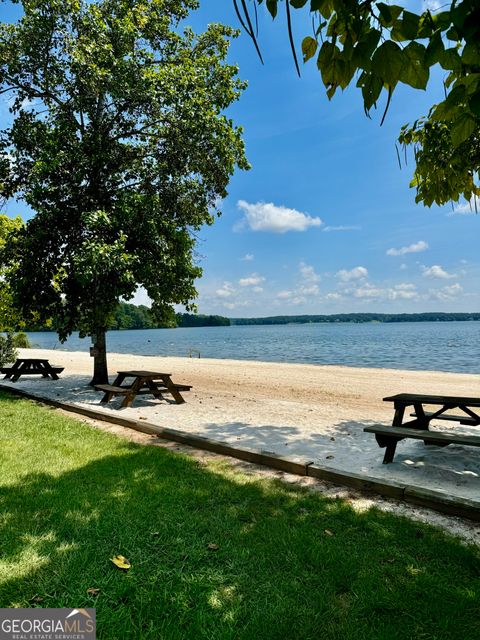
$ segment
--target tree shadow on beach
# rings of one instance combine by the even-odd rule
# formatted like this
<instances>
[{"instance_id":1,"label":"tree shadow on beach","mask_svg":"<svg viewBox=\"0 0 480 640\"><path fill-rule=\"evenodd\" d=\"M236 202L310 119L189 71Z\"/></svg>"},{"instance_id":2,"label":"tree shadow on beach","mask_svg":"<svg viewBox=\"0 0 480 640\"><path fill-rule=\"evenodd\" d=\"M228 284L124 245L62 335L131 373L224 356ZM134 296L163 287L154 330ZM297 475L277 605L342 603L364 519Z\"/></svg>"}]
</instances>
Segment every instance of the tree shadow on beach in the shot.
<instances>
[{"instance_id":1,"label":"tree shadow on beach","mask_svg":"<svg viewBox=\"0 0 480 640\"><path fill-rule=\"evenodd\" d=\"M288 457L299 458L306 462L312 461L316 464L372 476L402 481L408 484L445 491L453 495L480 495L480 460L476 448L451 444L447 448L428 445L416 440L405 440L399 443L394 462L388 465L382 465L384 449L379 448L373 435L362 430L374 421L355 421L347 420L333 425L322 433L306 432L298 427L271 425L260 425L240 422L212 423L203 427L202 434L212 439L255 450Z\"/></svg>"},{"instance_id":2,"label":"tree shadow on beach","mask_svg":"<svg viewBox=\"0 0 480 640\"><path fill-rule=\"evenodd\" d=\"M206 638L210 639L293 638L353 639L479 637L477 610L480 603L480 558L478 549L469 548L433 529L371 509L357 514L346 501L330 499L274 481L257 481L236 476L225 465L209 467L190 458L153 447L134 445L91 429L76 421L57 420L53 410L41 409L50 414L48 431L41 443L51 471L35 472L35 442L31 440L30 467L16 473L18 479L0 485L0 606L97 607L99 638ZM2 462L10 467L16 461L10 443L17 437L17 450L27 452L34 426L24 424L24 439L4 426L2 440L5 448ZM133 564L130 571L122 574L108 559L121 552ZM84 446L86 461L72 469L66 464ZM87 594L89 588L100 589L97 597Z\"/></svg>"}]
</instances>

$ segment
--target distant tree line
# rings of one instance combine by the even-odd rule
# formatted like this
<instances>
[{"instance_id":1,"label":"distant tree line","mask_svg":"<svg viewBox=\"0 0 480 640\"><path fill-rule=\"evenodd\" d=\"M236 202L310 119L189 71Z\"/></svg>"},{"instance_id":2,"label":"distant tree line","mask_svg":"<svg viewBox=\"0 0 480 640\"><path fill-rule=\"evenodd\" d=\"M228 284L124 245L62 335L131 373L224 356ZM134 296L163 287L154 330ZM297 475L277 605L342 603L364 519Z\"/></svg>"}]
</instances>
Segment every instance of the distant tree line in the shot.
<instances>
[{"instance_id":1,"label":"distant tree line","mask_svg":"<svg viewBox=\"0 0 480 640\"><path fill-rule=\"evenodd\" d=\"M177 313L172 321L168 322L158 320L150 308L144 305L137 305L121 302L118 306L111 319L108 328L110 330L152 329L161 328L190 327L221 326L226 326L230 325L230 319L216 315L191 314L185 313ZM55 331L54 322L49 325L30 325L23 330L27 331Z\"/></svg>"},{"instance_id":2,"label":"distant tree line","mask_svg":"<svg viewBox=\"0 0 480 640\"><path fill-rule=\"evenodd\" d=\"M329 315L310 315L288 316L278 316L258 318L233 318L229 320L232 325L275 325L294 324L317 323L360 323L379 322L383 323L404 322L460 321L476 321L480 320L480 313L453 313L428 312L424 313L396 314L366 313L337 314Z\"/></svg>"},{"instance_id":3,"label":"distant tree line","mask_svg":"<svg viewBox=\"0 0 480 640\"><path fill-rule=\"evenodd\" d=\"M230 319L216 315L191 314L187 313L177 313L172 321L168 322L158 320L155 316L151 309L144 305L137 305L125 303L120 303L109 326L110 330L167 328L184 327L230 326Z\"/></svg>"},{"instance_id":4,"label":"distant tree line","mask_svg":"<svg viewBox=\"0 0 480 640\"><path fill-rule=\"evenodd\" d=\"M361 313L322 315L275 316L258 318L228 318L216 315L177 313L171 322L159 321L149 307L142 305L136 305L122 302L118 306L109 324L109 330L121 330L192 327L243 325L274 325L320 323L366 323L377 322L382 323L405 322L462 321L480 321L480 313L453 313L433 312L402 314ZM22 330L27 331L56 331L53 323L47 326L41 325L30 325Z\"/></svg>"}]
</instances>

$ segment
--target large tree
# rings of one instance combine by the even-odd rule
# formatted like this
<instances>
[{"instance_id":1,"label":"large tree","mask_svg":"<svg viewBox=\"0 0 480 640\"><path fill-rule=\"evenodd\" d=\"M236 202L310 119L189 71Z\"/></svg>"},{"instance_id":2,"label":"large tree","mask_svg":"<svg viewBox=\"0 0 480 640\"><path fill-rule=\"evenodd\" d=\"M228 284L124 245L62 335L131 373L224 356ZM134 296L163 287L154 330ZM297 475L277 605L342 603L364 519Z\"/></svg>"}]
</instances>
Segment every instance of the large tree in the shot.
<instances>
[{"instance_id":1,"label":"large tree","mask_svg":"<svg viewBox=\"0 0 480 640\"><path fill-rule=\"evenodd\" d=\"M229 40L236 32L219 24L211 24L205 33L197 35L180 23L198 3L193 0L22 0L24 16L15 24L0 24L0 91L8 97L13 121L0 137L0 193L6 198L22 198L36 213L2 252L15 302L28 322L33 313L36 323L52 318L62 341L74 330L92 337L95 353L93 384L108 382L105 339L106 328L120 298L130 299L139 285L146 289L158 317L172 315L175 302L190 308L196 294L194 282L202 273L195 259L195 232L203 225L212 223L235 165L248 169L240 129L222 114L239 95L244 85L237 77L237 68L226 63Z\"/></svg>"},{"instance_id":2,"label":"large tree","mask_svg":"<svg viewBox=\"0 0 480 640\"><path fill-rule=\"evenodd\" d=\"M6 273L0 263L0 332L10 331L19 325L21 319L16 308L13 304L11 290L6 280ZM4 248L9 239L14 237L14 233L20 231L23 227L23 222L20 217L12 218L6 215L0 214L0 251Z\"/></svg>"},{"instance_id":3,"label":"large tree","mask_svg":"<svg viewBox=\"0 0 480 640\"><path fill-rule=\"evenodd\" d=\"M411 3L406 6L390 4L376 0L265 0L265 4L274 19L280 9L286 12L287 26L296 67L300 74L292 27L293 9L302 9L311 13L312 32L302 39L301 47L304 61L315 60L329 99L340 89L344 89L353 82L361 91L366 115L376 106L383 92L386 97L386 113L396 87L401 83L423 91L428 84L431 66L438 65L445 71L445 99L432 107L428 115L403 128L399 139L402 144L414 146L416 167L412 184L417 190L416 200L429 206L433 203L441 204L464 197L468 200L480 195L480 0L452 0L434 10L427 8L419 14L411 10ZM264 0L232 0L245 32L249 34L261 56L255 21L257 6L263 4Z\"/></svg>"}]
</instances>

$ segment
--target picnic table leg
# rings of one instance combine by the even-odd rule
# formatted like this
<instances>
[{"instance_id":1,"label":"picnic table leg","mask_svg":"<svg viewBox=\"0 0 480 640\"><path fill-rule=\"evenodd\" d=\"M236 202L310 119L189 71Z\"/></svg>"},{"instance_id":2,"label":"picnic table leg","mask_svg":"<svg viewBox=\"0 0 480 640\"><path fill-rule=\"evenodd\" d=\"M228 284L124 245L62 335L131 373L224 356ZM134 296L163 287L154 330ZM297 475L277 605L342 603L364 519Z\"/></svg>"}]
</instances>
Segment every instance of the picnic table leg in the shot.
<instances>
[{"instance_id":1,"label":"picnic table leg","mask_svg":"<svg viewBox=\"0 0 480 640\"><path fill-rule=\"evenodd\" d=\"M394 456L396 451L396 447L399 440L400 439L394 438L389 438L389 442L386 447L385 453L384 455L383 464L388 464L393 462Z\"/></svg>"},{"instance_id":2,"label":"picnic table leg","mask_svg":"<svg viewBox=\"0 0 480 640\"><path fill-rule=\"evenodd\" d=\"M114 396L113 392L109 391L108 391L104 393L104 395L100 401L101 404L107 404ZM123 374L118 374L113 384L113 386L120 386L123 381L125 377Z\"/></svg>"},{"instance_id":3,"label":"picnic table leg","mask_svg":"<svg viewBox=\"0 0 480 640\"><path fill-rule=\"evenodd\" d=\"M144 379L140 377L135 380L132 385L128 392L125 396L123 402L122 400L121 408L126 408L130 407L138 392L144 384ZM120 378L123 382L124 376L119 375L116 379Z\"/></svg>"},{"instance_id":4,"label":"picnic table leg","mask_svg":"<svg viewBox=\"0 0 480 640\"><path fill-rule=\"evenodd\" d=\"M392 422L392 426L399 427L401 427L403 423L404 414L406 408L404 404L398 404L395 401L394 406L395 410L394 417Z\"/></svg>"},{"instance_id":5,"label":"picnic table leg","mask_svg":"<svg viewBox=\"0 0 480 640\"><path fill-rule=\"evenodd\" d=\"M147 380L147 385L151 392L154 397L162 399L163 398L161 390L159 388L158 383L152 380Z\"/></svg>"},{"instance_id":6,"label":"picnic table leg","mask_svg":"<svg viewBox=\"0 0 480 640\"><path fill-rule=\"evenodd\" d=\"M48 368L47 369L47 377L50 376L52 380L59 380L59 377L53 369L52 367Z\"/></svg>"},{"instance_id":7,"label":"picnic table leg","mask_svg":"<svg viewBox=\"0 0 480 640\"><path fill-rule=\"evenodd\" d=\"M27 368L24 366L21 365L25 363L21 363L18 367L17 366L15 372L12 373L12 382L14 382L18 381L18 380L22 374Z\"/></svg>"},{"instance_id":8,"label":"picnic table leg","mask_svg":"<svg viewBox=\"0 0 480 640\"><path fill-rule=\"evenodd\" d=\"M172 381L170 377L171 376L164 376L163 381L169 392L174 398L177 404L181 404L186 402Z\"/></svg>"},{"instance_id":9,"label":"picnic table leg","mask_svg":"<svg viewBox=\"0 0 480 640\"><path fill-rule=\"evenodd\" d=\"M381 447L385 447L385 452L383 462L383 464L389 464L393 461L399 439L394 437L377 434L376 437L377 442ZM395 402L394 406L395 410L394 417L392 423L392 427L401 427L403 423L403 420L406 407L403 403L399 403Z\"/></svg>"},{"instance_id":10,"label":"picnic table leg","mask_svg":"<svg viewBox=\"0 0 480 640\"><path fill-rule=\"evenodd\" d=\"M417 417L417 423L414 427L418 429L428 430L429 428L430 419L425 414L424 408L422 403L414 403L414 410Z\"/></svg>"},{"instance_id":11,"label":"picnic table leg","mask_svg":"<svg viewBox=\"0 0 480 640\"><path fill-rule=\"evenodd\" d=\"M43 376L41 377L49 379L49 374L48 369L44 363L40 362L39 362L37 366L39 371L38 372ZM34 368L32 367L31 367L32 369Z\"/></svg>"}]
</instances>

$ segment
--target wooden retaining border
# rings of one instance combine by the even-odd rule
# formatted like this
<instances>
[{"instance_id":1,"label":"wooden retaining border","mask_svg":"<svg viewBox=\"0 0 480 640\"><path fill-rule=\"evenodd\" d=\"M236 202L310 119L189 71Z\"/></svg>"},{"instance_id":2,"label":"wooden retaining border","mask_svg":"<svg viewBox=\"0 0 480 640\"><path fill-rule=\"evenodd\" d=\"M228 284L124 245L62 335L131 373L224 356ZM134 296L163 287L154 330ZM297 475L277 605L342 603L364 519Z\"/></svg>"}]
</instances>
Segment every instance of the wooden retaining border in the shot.
<instances>
[{"instance_id":1,"label":"wooden retaining border","mask_svg":"<svg viewBox=\"0 0 480 640\"><path fill-rule=\"evenodd\" d=\"M310 461L279 456L269 451L260 451L234 446L228 443L173 429L165 428L143 420L137 420L120 416L107 414L96 410L39 396L25 391L0 384L0 389L19 396L97 420L131 428L141 432L200 449L280 470L297 475L314 477L318 479L400 500L419 506L426 507L450 515L480 521L480 502L466 498L454 497L441 492L408 485L392 480L385 480L326 467L319 466Z\"/></svg>"}]
</instances>

